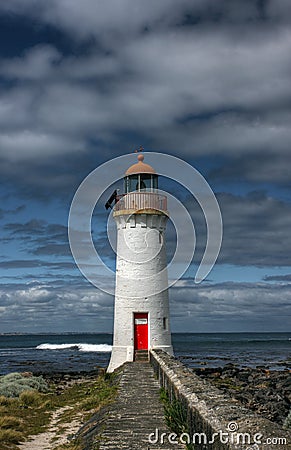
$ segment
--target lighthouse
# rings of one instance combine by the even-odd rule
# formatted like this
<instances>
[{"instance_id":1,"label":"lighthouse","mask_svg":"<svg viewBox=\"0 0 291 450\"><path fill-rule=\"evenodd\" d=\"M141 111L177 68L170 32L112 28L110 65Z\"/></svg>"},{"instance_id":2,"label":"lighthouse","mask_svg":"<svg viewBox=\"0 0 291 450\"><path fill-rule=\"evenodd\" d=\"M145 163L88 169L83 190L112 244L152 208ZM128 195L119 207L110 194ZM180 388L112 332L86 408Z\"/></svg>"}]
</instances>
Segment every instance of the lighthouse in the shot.
<instances>
[{"instance_id":1,"label":"lighthouse","mask_svg":"<svg viewBox=\"0 0 291 450\"><path fill-rule=\"evenodd\" d=\"M115 290L114 327L113 346L109 365L107 371L112 372L124 363L137 360L142 356L148 357L149 349L161 349L172 355L173 351L171 341L169 310L168 281L165 237L166 225L169 214L167 210L167 197L158 191L158 175L152 166L145 163L143 154L138 154L138 161L126 170L124 178L124 193L115 197L115 205L113 209L113 215L117 228L116 284Z\"/></svg>"}]
</instances>

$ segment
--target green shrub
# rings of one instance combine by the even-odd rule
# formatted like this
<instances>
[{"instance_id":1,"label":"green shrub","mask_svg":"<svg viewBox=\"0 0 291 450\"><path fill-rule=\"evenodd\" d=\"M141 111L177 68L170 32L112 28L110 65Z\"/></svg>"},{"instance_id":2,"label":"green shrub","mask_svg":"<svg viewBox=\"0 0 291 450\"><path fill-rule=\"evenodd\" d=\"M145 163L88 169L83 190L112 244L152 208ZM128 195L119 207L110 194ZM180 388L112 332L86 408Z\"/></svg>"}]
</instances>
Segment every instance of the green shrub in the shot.
<instances>
[{"instance_id":1,"label":"green shrub","mask_svg":"<svg viewBox=\"0 0 291 450\"><path fill-rule=\"evenodd\" d=\"M42 377L37 377L33 376L29 377L23 376L18 373L11 373L0 378L0 396L11 397L17 397L24 391L31 390L35 390L41 392L48 392L48 385Z\"/></svg>"},{"instance_id":2,"label":"green shrub","mask_svg":"<svg viewBox=\"0 0 291 450\"><path fill-rule=\"evenodd\" d=\"M22 391L23 390L25 390L19 383L15 382L9 382L5 383L1 383L0 386L0 394L1 396L12 397L18 397Z\"/></svg>"},{"instance_id":3,"label":"green shrub","mask_svg":"<svg viewBox=\"0 0 291 450\"><path fill-rule=\"evenodd\" d=\"M1 377L0 378L0 383L5 382L18 380L23 378L21 374L17 372L13 372Z\"/></svg>"},{"instance_id":4,"label":"green shrub","mask_svg":"<svg viewBox=\"0 0 291 450\"><path fill-rule=\"evenodd\" d=\"M186 415L180 402L174 399L171 403L165 404L164 405L166 422L169 427L176 433L179 435L187 431L186 422Z\"/></svg>"},{"instance_id":5,"label":"green shrub","mask_svg":"<svg viewBox=\"0 0 291 450\"><path fill-rule=\"evenodd\" d=\"M175 432L178 436L184 433L188 433L189 435L189 430L187 424L187 416L186 412L181 403L176 399L170 400L167 392L164 388L160 388L160 399L164 406L165 419L166 423L171 430ZM193 450L194 448L192 444L186 444L186 448L189 450Z\"/></svg>"}]
</instances>

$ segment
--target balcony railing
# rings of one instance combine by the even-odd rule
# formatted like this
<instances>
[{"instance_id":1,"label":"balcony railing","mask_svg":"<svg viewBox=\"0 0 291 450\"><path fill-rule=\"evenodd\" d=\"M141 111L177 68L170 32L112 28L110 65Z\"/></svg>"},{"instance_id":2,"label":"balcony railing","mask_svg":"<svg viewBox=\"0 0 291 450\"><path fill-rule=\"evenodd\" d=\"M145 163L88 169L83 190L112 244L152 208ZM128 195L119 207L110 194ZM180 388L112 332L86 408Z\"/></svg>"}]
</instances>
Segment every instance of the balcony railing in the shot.
<instances>
[{"instance_id":1,"label":"balcony railing","mask_svg":"<svg viewBox=\"0 0 291 450\"><path fill-rule=\"evenodd\" d=\"M167 212L167 198L166 196L151 192L131 192L131 193L120 195L116 197L116 203L114 208L114 212L122 211L127 210L132 212L133 211L148 210L146 209L156 210L164 212Z\"/></svg>"}]
</instances>

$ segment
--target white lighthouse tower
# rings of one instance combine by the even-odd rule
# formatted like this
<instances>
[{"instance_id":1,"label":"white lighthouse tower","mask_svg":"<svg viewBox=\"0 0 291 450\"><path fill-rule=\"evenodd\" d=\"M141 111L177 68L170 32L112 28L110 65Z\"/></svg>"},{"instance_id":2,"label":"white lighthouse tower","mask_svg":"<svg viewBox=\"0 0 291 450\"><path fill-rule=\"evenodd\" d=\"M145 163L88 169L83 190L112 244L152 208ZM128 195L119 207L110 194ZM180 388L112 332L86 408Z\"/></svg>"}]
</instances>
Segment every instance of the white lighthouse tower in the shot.
<instances>
[{"instance_id":1,"label":"white lighthouse tower","mask_svg":"<svg viewBox=\"0 0 291 450\"><path fill-rule=\"evenodd\" d=\"M152 167L144 162L144 156L139 154L137 163L132 165L126 172L124 179L125 193L117 197L113 213L117 228L117 249L114 324L114 339L110 363L107 370L111 372L127 361L133 361L138 358L140 354L147 355L149 350L157 348L162 349L168 353L173 354L170 329L167 267L165 241L165 230L168 217L167 206L167 197L158 193L158 175Z\"/></svg>"}]
</instances>

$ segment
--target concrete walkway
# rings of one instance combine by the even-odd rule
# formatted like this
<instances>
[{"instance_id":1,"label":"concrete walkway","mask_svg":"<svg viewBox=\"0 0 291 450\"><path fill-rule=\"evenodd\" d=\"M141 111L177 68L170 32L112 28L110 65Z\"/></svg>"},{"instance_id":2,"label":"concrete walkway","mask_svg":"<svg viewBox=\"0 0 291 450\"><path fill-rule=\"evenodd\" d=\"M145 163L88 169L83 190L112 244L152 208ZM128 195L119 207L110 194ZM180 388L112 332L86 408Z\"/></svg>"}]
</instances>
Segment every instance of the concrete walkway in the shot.
<instances>
[{"instance_id":1,"label":"concrete walkway","mask_svg":"<svg viewBox=\"0 0 291 450\"><path fill-rule=\"evenodd\" d=\"M119 388L119 393L117 399L111 407L108 414L104 431L101 434L100 450L116 449L137 450L147 450L158 449L162 450L179 449L185 449L185 446L177 443L170 444L168 438L171 432L166 425L164 417L164 409L160 400L160 396L159 392L160 386L154 375L152 367L149 363L133 362L125 365L121 378ZM149 436L152 432L152 442L149 442ZM156 429L160 438L156 439ZM161 438L162 433L166 433L165 438Z\"/></svg>"}]
</instances>

